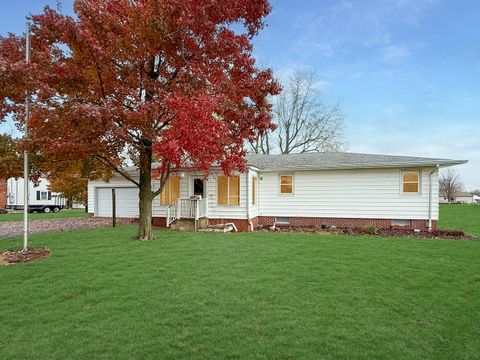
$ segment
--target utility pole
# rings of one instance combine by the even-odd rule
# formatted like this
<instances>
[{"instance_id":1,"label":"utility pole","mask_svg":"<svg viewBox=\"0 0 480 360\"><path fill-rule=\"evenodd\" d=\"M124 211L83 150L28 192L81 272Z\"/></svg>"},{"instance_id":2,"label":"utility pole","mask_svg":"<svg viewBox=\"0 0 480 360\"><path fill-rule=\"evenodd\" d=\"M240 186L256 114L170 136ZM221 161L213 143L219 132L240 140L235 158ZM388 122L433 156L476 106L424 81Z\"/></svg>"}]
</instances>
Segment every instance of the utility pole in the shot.
<instances>
[{"instance_id":1,"label":"utility pole","mask_svg":"<svg viewBox=\"0 0 480 360\"><path fill-rule=\"evenodd\" d=\"M29 186L29 174L28 153L26 149L24 151L24 228L23 247L23 251L28 251L28 232L29 228L28 215L28 208ZM30 103L29 102L29 93L26 89L25 119L25 138L28 139L28 132L29 110ZM30 61L30 25L27 19L26 30L26 63L28 64Z\"/></svg>"}]
</instances>

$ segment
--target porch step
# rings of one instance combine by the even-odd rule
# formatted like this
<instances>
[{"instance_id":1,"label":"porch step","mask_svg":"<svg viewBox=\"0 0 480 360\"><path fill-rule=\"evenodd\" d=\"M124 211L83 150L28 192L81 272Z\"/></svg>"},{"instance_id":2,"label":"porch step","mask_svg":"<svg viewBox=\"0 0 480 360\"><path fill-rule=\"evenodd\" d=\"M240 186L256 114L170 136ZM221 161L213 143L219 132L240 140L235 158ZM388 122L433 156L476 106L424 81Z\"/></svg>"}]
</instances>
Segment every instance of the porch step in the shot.
<instances>
[{"instance_id":1,"label":"porch step","mask_svg":"<svg viewBox=\"0 0 480 360\"><path fill-rule=\"evenodd\" d=\"M223 233L230 232L237 232L237 229L234 223L226 223L226 224L222 224L210 225L208 227L199 229L198 231L207 232L225 232Z\"/></svg>"},{"instance_id":2,"label":"porch step","mask_svg":"<svg viewBox=\"0 0 480 360\"><path fill-rule=\"evenodd\" d=\"M171 223L170 227L172 230L183 231L195 231L195 220L193 219L176 219ZM197 230L200 230L204 228L208 227L208 218L202 218L198 220L198 222L197 226L198 226Z\"/></svg>"}]
</instances>

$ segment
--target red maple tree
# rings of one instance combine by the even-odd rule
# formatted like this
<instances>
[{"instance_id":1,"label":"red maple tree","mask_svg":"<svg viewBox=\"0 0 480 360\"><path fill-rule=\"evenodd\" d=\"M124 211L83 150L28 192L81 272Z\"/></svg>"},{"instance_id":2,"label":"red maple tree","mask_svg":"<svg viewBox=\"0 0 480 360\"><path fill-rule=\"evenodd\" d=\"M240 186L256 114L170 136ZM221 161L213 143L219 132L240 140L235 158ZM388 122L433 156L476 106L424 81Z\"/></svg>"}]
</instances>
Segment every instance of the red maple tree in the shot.
<instances>
[{"instance_id":1,"label":"red maple tree","mask_svg":"<svg viewBox=\"0 0 480 360\"><path fill-rule=\"evenodd\" d=\"M244 142L255 138L272 127L268 96L277 94L280 90L270 71L256 68L253 56L251 40L264 25L265 16L270 12L269 0L75 0L74 5L75 17L67 16L47 7L42 14L32 16L31 34L32 56L29 65L24 62L25 37L12 35L0 39L0 119L10 112L18 123L23 124L25 92L32 98L30 131L26 146L41 153L49 161L96 159L139 187L139 239L151 239L152 199L160 193L171 171L185 164L205 171L214 162L220 164L227 174L233 168L244 169ZM160 188L152 190L151 166L154 160L160 165ZM124 170L129 161L139 168L138 178Z\"/></svg>"}]
</instances>

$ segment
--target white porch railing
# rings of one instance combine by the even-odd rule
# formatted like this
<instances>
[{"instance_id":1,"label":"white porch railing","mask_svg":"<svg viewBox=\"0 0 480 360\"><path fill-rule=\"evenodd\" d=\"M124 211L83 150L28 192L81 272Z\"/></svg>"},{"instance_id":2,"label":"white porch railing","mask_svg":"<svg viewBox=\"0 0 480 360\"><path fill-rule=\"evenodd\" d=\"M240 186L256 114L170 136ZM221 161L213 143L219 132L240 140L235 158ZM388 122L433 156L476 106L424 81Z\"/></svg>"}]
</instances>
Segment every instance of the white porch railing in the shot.
<instances>
[{"instance_id":1,"label":"white porch railing","mask_svg":"<svg viewBox=\"0 0 480 360\"><path fill-rule=\"evenodd\" d=\"M169 227L175 220L182 219L192 219L199 220L199 219L207 216L208 208L208 203L206 198L201 199L191 198L179 198L176 202L172 204L167 207L167 217L166 215L167 227Z\"/></svg>"}]
</instances>

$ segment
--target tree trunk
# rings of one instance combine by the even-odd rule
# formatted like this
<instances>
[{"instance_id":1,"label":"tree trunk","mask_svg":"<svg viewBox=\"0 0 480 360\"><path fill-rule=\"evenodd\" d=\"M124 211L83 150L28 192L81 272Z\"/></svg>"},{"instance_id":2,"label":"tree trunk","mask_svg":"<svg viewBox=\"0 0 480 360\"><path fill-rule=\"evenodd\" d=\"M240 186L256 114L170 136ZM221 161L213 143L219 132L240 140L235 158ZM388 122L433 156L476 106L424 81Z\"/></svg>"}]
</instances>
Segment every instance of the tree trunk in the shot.
<instances>
[{"instance_id":1,"label":"tree trunk","mask_svg":"<svg viewBox=\"0 0 480 360\"><path fill-rule=\"evenodd\" d=\"M147 145L142 150L140 154L139 169L140 176L139 181L139 226L137 238L139 240L150 240L154 239L152 228L152 204L153 196L151 186L151 172L152 154L151 147Z\"/></svg>"}]
</instances>

